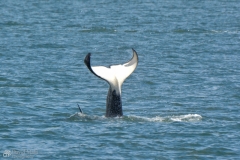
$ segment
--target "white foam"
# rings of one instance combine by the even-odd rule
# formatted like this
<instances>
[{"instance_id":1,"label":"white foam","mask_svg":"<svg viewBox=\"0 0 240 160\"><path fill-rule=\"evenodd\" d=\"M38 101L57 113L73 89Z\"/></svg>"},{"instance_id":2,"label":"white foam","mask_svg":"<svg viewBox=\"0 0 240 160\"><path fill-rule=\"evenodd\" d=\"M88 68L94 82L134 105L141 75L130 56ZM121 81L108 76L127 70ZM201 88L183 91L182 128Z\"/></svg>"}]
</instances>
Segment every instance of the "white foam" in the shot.
<instances>
[{"instance_id":1,"label":"white foam","mask_svg":"<svg viewBox=\"0 0 240 160\"><path fill-rule=\"evenodd\" d=\"M187 114L185 115L172 116L162 117L158 116L150 118L149 117L137 116L132 115L130 116L126 116L130 119L134 121L141 121L158 122L187 122L200 121L202 118L202 116L197 114Z\"/></svg>"},{"instance_id":2,"label":"white foam","mask_svg":"<svg viewBox=\"0 0 240 160\"><path fill-rule=\"evenodd\" d=\"M183 122L181 121L189 122L194 121L198 121L202 119L202 116L197 114L188 114L186 115L173 116L169 118L173 121Z\"/></svg>"}]
</instances>

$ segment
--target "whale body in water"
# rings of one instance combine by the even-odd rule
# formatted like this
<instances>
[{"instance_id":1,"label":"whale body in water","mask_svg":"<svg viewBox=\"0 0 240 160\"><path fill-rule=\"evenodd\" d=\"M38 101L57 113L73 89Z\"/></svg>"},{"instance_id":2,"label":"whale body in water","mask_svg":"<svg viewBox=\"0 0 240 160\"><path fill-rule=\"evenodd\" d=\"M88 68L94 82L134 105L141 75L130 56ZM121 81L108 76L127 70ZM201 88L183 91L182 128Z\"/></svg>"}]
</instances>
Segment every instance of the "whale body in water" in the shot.
<instances>
[{"instance_id":1,"label":"whale body in water","mask_svg":"<svg viewBox=\"0 0 240 160\"><path fill-rule=\"evenodd\" d=\"M133 49L132 48L133 54L131 60L126 63L117 65L111 65L110 67L98 66L91 66L91 53L87 54L84 60L84 62L90 71L96 76L108 82L109 86L109 88L106 103L106 112L105 116L108 117L119 117L123 115L122 107L121 94L121 87L125 79L136 69L138 62L138 57L137 52Z\"/></svg>"}]
</instances>

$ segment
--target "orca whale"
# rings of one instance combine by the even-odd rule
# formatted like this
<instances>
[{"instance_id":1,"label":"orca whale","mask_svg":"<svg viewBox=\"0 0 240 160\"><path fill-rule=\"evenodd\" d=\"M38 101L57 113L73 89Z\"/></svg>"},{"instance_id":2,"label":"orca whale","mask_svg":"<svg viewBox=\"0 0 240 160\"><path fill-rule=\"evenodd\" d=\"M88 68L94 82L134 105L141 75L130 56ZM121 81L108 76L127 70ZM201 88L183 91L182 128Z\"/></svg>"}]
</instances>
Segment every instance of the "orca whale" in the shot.
<instances>
[{"instance_id":1,"label":"orca whale","mask_svg":"<svg viewBox=\"0 0 240 160\"><path fill-rule=\"evenodd\" d=\"M105 80L109 85L109 88L106 103L106 112L105 116L108 117L119 117L123 116L122 106L121 95L121 87L125 79L136 69L138 62L138 57L137 52L133 49L132 48L133 54L131 60L126 63L117 65L111 65L110 67L98 66L91 66L91 60L90 62L91 57L91 53L87 54L84 60L84 62L87 67L93 74L101 79Z\"/></svg>"}]
</instances>

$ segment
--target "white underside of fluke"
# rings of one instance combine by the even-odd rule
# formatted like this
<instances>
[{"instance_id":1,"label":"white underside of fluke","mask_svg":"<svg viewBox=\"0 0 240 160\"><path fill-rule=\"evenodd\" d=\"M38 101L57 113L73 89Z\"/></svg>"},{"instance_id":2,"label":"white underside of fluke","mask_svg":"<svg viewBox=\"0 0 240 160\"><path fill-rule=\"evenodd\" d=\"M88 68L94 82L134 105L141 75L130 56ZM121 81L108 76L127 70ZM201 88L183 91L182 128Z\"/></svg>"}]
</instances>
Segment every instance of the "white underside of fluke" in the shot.
<instances>
[{"instance_id":1,"label":"white underside of fluke","mask_svg":"<svg viewBox=\"0 0 240 160\"><path fill-rule=\"evenodd\" d=\"M125 79L134 71L137 66L138 62L138 57L136 52L133 48L133 55L132 59L128 62L124 64L120 65L114 65L110 66L110 68L102 66L91 66L92 69L95 74L105 80L109 83L112 89L112 90L116 90L116 93L121 95L121 87Z\"/></svg>"}]
</instances>

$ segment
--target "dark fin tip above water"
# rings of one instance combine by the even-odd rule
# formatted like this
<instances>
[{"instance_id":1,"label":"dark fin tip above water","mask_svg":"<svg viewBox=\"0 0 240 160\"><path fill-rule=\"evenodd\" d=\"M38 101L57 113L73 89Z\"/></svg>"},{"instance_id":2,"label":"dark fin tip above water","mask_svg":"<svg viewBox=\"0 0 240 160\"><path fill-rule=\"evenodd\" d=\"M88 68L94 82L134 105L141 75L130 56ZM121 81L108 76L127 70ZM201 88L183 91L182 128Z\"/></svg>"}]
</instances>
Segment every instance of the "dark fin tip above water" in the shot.
<instances>
[{"instance_id":1,"label":"dark fin tip above water","mask_svg":"<svg viewBox=\"0 0 240 160\"><path fill-rule=\"evenodd\" d=\"M83 113L82 109L80 108L79 104L77 104L79 109L80 113Z\"/></svg>"}]
</instances>

